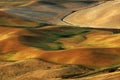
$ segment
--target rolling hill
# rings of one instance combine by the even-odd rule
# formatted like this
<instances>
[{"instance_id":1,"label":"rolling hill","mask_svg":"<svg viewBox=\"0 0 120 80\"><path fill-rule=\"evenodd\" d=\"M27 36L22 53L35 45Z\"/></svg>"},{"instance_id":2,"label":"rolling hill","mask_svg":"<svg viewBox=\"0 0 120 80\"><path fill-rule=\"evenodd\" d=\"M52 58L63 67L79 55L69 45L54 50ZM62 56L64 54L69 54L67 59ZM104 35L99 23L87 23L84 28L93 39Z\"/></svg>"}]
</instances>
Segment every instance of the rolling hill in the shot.
<instances>
[{"instance_id":1,"label":"rolling hill","mask_svg":"<svg viewBox=\"0 0 120 80\"><path fill-rule=\"evenodd\" d=\"M0 80L109 80L119 80L120 76L119 75L120 73L119 69L120 65L120 41L119 18L119 5L120 1L118 0L60 0L13 0L0 0L1 7L0 12Z\"/></svg>"},{"instance_id":2,"label":"rolling hill","mask_svg":"<svg viewBox=\"0 0 120 80\"><path fill-rule=\"evenodd\" d=\"M81 0L69 0L71 1L67 0L63 1L59 0L55 1L57 0L50 0L52 1L46 0L34 0L36 1L32 1L28 3L22 5L18 7L5 10L4 11L10 14L17 15L17 16L26 18L30 20L36 21L40 23L56 24L59 25L66 25L66 23L62 21L63 18L72 12L77 10L93 6L99 4L101 4L97 1L89 1L89 2Z\"/></svg>"},{"instance_id":3,"label":"rolling hill","mask_svg":"<svg viewBox=\"0 0 120 80\"><path fill-rule=\"evenodd\" d=\"M19 6L27 3L33 0L0 0L0 8L9 9L7 8L19 7Z\"/></svg>"},{"instance_id":4,"label":"rolling hill","mask_svg":"<svg viewBox=\"0 0 120 80\"><path fill-rule=\"evenodd\" d=\"M81 10L75 12L70 15L68 15L65 19L64 17L64 21L70 24L76 25L79 26L86 27L90 26L88 27L99 28L109 28L120 29L119 25L120 26L119 22L120 24L119 20L120 22L119 18L120 20L120 14L119 10L120 12L119 7L120 7L119 3L120 5L120 0L112 0L114 1L109 1L103 4L99 5L95 7L90 8Z\"/></svg>"},{"instance_id":5,"label":"rolling hill","mask_svg":"<svg viewBox=\"0 0 120 80\"><path fill-rule=\"evenodd\" d=\"M54 26L48 27L50 26L45 26L42 28L28 28L24 29L20 28L0 27L0 31L4 31L0 33L1 34L0 38L1 36L0 42L1 60L19 60L33 58L40 58L45 60L59 63L76 64L84 65L94 67L102 67L110 65L119 63L119 58L120 60L119 53L119 45L120 47L119 40L119 34L113 34L113 32L109 31L93 29L89 29L76 27ZM98 57L100 60L101 61L95 64L93 63L98 61ZM85 58L85 62L83 61ZM104 58L106 58L106 59L102 59ZM110 63L107 62L109 61ZM113 60L114 58L114 62ZM104 65L103 63L104 61Z\"/></svg>"},{"instance_id":6,"label":"rolling hill","mask_svg":"<svg viewBox=\"0 0 120 80\"><path fill-rule=\"evenodd\" d=\"M5 27L9 26L18 27L22 27L26 26L27 28L27 26L34 27L38 26L40 24L37 22L33 21L23 18L12 15L9 14L3 11L0 11L0 26L7 26Z\"/></svg>"}]
</instances>

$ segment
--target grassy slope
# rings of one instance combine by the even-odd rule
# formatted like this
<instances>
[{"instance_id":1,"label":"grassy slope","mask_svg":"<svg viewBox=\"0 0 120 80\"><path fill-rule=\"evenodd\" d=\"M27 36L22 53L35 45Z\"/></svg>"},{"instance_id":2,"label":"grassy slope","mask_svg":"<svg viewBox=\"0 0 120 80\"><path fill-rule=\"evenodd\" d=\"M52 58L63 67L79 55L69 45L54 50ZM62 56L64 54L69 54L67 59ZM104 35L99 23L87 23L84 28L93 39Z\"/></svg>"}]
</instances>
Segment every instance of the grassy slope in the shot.
<instances>
[{"instance_id":1,"label":"grassy slope","mask_svg":"<svg viewBox=\"0 0 120 80\"><path fill-rule=\"evenodd\" d=\"M97 41L91 45L87 45L82 43L82 42L96 39L93 37L102 35L104 34L109 35L109 39L110 41L112 37L112 42L113 41L118 40L119 42L119 35L114 34L112 32L108 31L91 29L81 28L77 27L63 26L45 26L42 28L27 28L29 29L22 28L18 28L0 27L0 30L4 32L0 32L1 36L0 42L1 56L0 54L1 60L19 60L31 58L41 58L50 61L59 63L76 64L80 64L92 67L100 67L107 66L112 64L116 64L120 62L119 43L117 43L117 45L118 46L109 48L110 47L106 45L99 47L99 46L95 44L97 42L99 45L99 42ZM115 35L116 38L113 39L112 36ZM98 58L101 61L99 62L98 63ZM109 44L113 44L115 43L110 43L109 41ZM81 42L82 44L82 46L81 47ZM96 64L94 63L95 61L96 63ZM101 39L103 38L102 36ZM108 39L104 40L105 41ZM107 48L102 48L105 47ZM108 62L109 60L109 64Z\"/></svg>"}]
</instances>

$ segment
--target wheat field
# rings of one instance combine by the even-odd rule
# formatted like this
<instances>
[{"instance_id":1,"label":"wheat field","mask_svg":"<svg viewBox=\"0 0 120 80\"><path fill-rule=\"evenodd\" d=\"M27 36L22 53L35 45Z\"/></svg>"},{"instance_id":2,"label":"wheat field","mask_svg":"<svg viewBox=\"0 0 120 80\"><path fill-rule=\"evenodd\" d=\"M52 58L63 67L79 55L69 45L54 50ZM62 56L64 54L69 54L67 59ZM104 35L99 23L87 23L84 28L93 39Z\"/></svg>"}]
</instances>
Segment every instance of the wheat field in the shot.
<instances>
[{"instance_id":1,"label":"wheat field","mask_svg":"<svg viewBox=\"0 0 120 80\"><path fill-rule=\"evenodd\" d=\"M29 2L33 0L0 0L0 8L5 8L18 6Z\"/></svg>"}]
</instances>

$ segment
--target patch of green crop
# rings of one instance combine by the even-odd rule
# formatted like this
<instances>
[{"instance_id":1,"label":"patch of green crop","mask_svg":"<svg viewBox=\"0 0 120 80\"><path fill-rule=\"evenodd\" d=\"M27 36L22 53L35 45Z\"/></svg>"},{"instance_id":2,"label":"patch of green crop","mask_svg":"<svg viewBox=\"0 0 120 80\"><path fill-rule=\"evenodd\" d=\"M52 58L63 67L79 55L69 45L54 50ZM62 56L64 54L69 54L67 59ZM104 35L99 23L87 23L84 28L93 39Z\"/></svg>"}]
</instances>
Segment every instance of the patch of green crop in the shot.
<instances>
[{"instance_id":1,"label":"patch of green crop","mask_svg":"<svg viewBox=\"0 0 120 80\"><path fill-rule=\"evenodd\" d=\"M23 44L34 47L39 48L46 50L61 50L65 49L64 46L65 46L64 43L63 43L59 41L58 40L58 39L63 38L65 38L69 40L70 38L74 38L74 36L81 35L85 34L91 31L91 29L82 28L76 27L61 27L57 26L59 27L53 27L45 29L41 29L31 28L27 29L28 31L33 33L37 35L35 36L30 36L24 35L20 37L21 41L22 43L23 41Z\"/></svg>"},{"instance_id":2,"label":"patch of green crop","mask_svg":"<svg viewBox=\"0 0 120 80\"><path fill-rule=\"evenodd\" d=\"M4 54L4 57L0 58L0 61L12 61L8 59L12 57L16 54L16 51L12 51L6 54Z\"/></svg>"},{"instance_id":3,"label":"patch of green crop","mask_svg":"<svg viewBox=\"0 0 120 80\"><path fill-rule=\"evenodd\" d=\"M34 43L28 42L30 43L24 43L30 46L36 47L37 48L41 48L45 50L63 50L65 48L62 47L62 43L58 42L50 42L52 43L48 42L44 42Z\"/></svg>"}]
</instances>

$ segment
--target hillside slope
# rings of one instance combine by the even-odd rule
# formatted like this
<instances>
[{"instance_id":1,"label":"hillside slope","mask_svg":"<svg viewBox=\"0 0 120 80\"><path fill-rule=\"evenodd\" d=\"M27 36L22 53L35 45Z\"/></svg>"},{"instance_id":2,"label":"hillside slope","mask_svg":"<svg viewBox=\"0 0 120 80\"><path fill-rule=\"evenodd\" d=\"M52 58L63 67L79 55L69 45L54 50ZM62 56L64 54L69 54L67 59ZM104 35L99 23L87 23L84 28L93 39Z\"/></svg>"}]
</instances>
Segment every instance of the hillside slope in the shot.
<instances>
[{"instance_id":1,"label":"hillside slope","mask_svg":"<svg viewBox=\"0 0 120 80\"><path fill-rule=\"evenodd\" d=\"M21 27L27 26L26 27L28 26L33 27L40 25L37 23L37 22L29 20L24 18L18 17L14 15L11 15L3 11L0 11L0 26L7 26L5 27L9 26L18 27L16 26Z\"/></svg>"},{"instance_id":2,"label":"hillside slope","mask_svg":"<svg viewBox=\"0 0 120 80\"><path fill-rule=\"evenodd\" d=\"M73 64L77 64L84 65L88 67L98 68L120 63L120 59L119 46L120 46L119 39L120 34L113 34L113 32L111 31L100 30L94 29L81 28L77 27L63 26L45 26L42 28L26 28L28 29L20 28L0 27L0 30L3 32L0 32L1 35L0 36L1 37L0 42L1 60L5 60L9 61L26 59L33 58L38 58L53 62L60 63ZM95 65L94 62L97 62ZM104 41L101 40L105 39L104 40ZM112 45L114 46L109 46ZM100 61L97 60L99 59ZM108 62L109 60L109 64Z\"/></svg>"},{"instance_id":3,"label":"hillside slope","mask_svg":"<svg viewBox=\"0 0 120 80\"><path fill-rule=\"evenodd\" d=\"M65 24L67 24L63 22L62 19L67 15L74 11L85 8L93 6L99 4L99 2L97 1L92 1L86 2L88 1L74 0L63 0L65 1L57 0L58 1L54 0L50 0L52 1L46 0L37 0L24 4L17 8L18 7L14 8L5 10L4 11L10 14L16 15L22 17L32 20L42 23L57 24L61 25Z\"/></svg>"},{"instance_id":4,"label":"hillside slope","mask_svg":"<svg viewBox=\"0 0 120 80\"><path fill-rule=\"evenodd\" d=\"M119 8L120 0L62 0L6 0L0 0L0 7L2 7L0 10L0 80L109 80L119 80L120 76L120 43L119 12ZM78 26L72 26L76 24ZM89 28L93 26L95 28Z\"/></svg>"},{"instance_id":5,"label":"hillside slope","mask_svg":"<svg viewBox=\"0 0 120 80\"><path fill-rule=\"evenodd\" d=\"M95 7L90 8L81 10L75 12L70 15L69 15L65 18L64 19L65 22L75 25L85 27L101 28L109 28L120 29L120 8L118 7L120 7L119 3L120 5L120 0L112 0L114 1L109 1L103 4L99 5Z\"/></svg>"}]
</instances>

